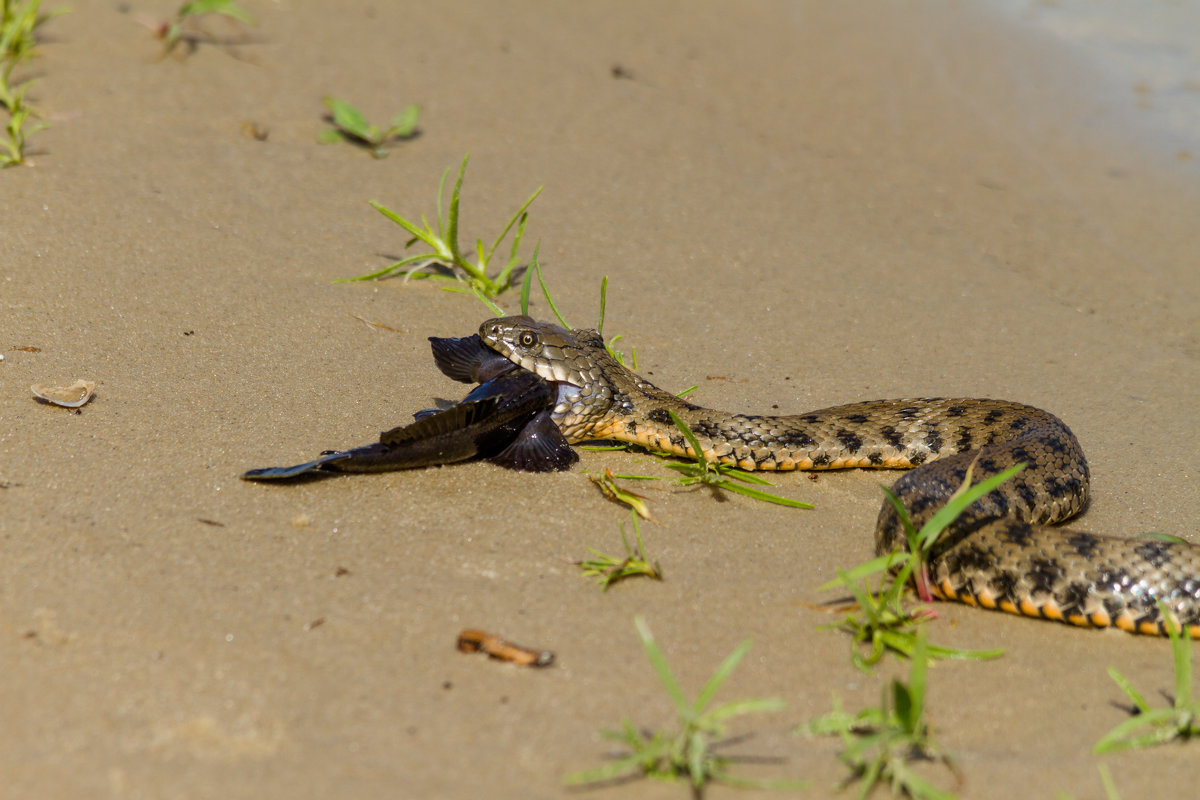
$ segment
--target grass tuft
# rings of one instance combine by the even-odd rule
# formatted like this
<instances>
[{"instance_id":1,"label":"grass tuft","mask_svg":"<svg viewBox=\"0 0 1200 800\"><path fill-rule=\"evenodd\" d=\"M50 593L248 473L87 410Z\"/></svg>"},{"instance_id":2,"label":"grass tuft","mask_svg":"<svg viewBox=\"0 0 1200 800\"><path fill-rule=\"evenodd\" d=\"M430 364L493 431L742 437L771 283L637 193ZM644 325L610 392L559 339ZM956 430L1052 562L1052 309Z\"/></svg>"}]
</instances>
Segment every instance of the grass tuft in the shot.
<instances>
[{"instance_id":1,"label":"grass tuft","mask_svg":"<svg viewBox=\"0 0 1200 800\"><path fill-rule=\"evenodd\" d=\"M631 522L635 536L636 547L631 547L623 525L619 525L625 555L623 559L607 555L589 546L588 550L593 554L594 558L576 562L585 576L595 577L605 591L613 584L634 576L644 576L659 581L663 580L661 568L657 562L649 563L640 529L639 516L636 510L631 512Z\"/></svg>"},{"instance_id":2,"label":"grass tuft","mask_svg":"<svg viewBox=\"0 0 1200 800\"><path fill-rule=\"evenodd\" d=\"M718 753L717 749L727 732L727 722L737 716L782 710L786 705L778 699L745 699L714 705L714 697L752 645L749 641L741 642L716 669L693 701L688 701L644 620L635 616L635 627L649 661L668 695L677 715L678 729L672 732L639 730L627 719L620 730L603 732L604 737L621 743L630 751L604 767L567 775L563 781L569 785L592 784L638 777L672 780L687 779L695 796L699 796L708 783L717 783L740 787L791 789L805 788L806 783L798 781L758 780L732 775L728 768L735 759Z\"/></svg>"},{"instance_id":3,"label":"grass tuft","mask_svg":"<svg viewBox=\"0 0 1200 800\"><path fill-rule=\"evenodd\" d=\"M326 96L323 101L329 110L334 127L323 131L318 137L318 143L333 143L345 141L363 147L377 160L387 157L387 146L395 141L414 138L417 134L417 124L421 108L415 104L410 104L394 115L390 126L384 129L369 123L357 108L336 97Z\"/></svg>"},{"instance_id":4,"label":"grass tuft","mask_svg":"<svg viewBox=\"0 0 1200 800\"><path fill-rule=\"evenodd\" d=\"M26 158L25 147L29 136L50 126L45 123L38 123L29 128L25 127L30 117L39 116L26 101L26 94L34 81L28 80L14 83L13 74L16 68L35 56L39 30L49 19L67 12L60 8L46 14L40 12L41 0L26 0L20 3L13 0L0 0L0 104L9 115L4 130L6 138L0 141L0 168L30 163Z\"/></svg>"},{"instance_id":5,"label":"grass tuft","mask_svg":"<svg viewBox=\"0 0 1200 800\"><path fill-rule=\"evenodd\" d=\"M1023 463L972 486L974 468L969 468L963 482L948 502L925 523L920 530L916 530L903 504L889 488L882 488L897 512L906 536L907 551L896 551L877 557L848 570L838 570L838 578L820 587L823 591L842 587L849 590L856 601L858 614L850 613L841 621L824 628L848 631L852 637L852 660L859 669L867 670L881 659L886 651L912 658L917 646L917 625L931 617L931 611L923 607L909 612L904 606L906 587L912 578L922 600L932 600L929 590L928 561L933 547L946 528L974 502L1025 468ZM924 645L925 651L930 657L944 659L990 659L1002 655L1002 650L971 651ZM878 574L880 579L874 591L870 588L869 579Z\"/></svg>"},{"instance_id":6,"label":"grass tuft","mask_svg":"<svg viewBox=\"0 0 1200 800\"><path fill-rule=\"evenodd\" d=\"M1190 639L1182 633L1181 627L1161 598L1158 604L1171 645L1174 674L1174 695L1171 707L1152 709L1141 694L1124 675L1111 666L1107 672L1133 704L1133 716L1115 727L1102 737L1092 750L1098 754L1130 749L1140 749L1177 740L1186 740L1200 736L1200 700L1193 699Z\"/></svg>"},{"instance_id":7,"label":"grass tuft","mask_svg":"<svg viewBox=\"0 0 1200 800\"><path fill-rule=\"evenodd\" d=\"M443 288L474 294L487 302L512 286L515 271L520 262L518 252L525 230L528 208L541 192L541 186L529 197L509 220L490 247L485 247L483 240L478 238L473 262L464 254L459 243L459 212L461 191L469 155L462 160L444 216L442 200L449 169L444 172L437 192L437 218L435 227L422 215L420 226L375 201L370 201L371 206L412 235L405 245L406 249L419 241L426 245L430 251L405 257L380 270L368 274L339 280L335 282L358 281L383 278L402 272L405 278L432 278L453 281L456 285ZM496 274L490 276L488 271L498 248L515 226L515 231L508 259ZM495 311L497 306L488 304Z\"/></svg>"},{"instance_id":8,"label":"grass tuft","mask_svg":"<svg viewBox=\"0 0 1200 800\"><path fill-rule=\"evenodd\" d=\"M835 695L832 711L801 726L796 732L811 735L835 735L840 737L844 747L839 757L852 771L848 783L859 782L858 799L866 798L878 783L889 784L894 794L903 794L919 800L951 800L953 794L937 787L916 772L911 765L917 761L938 761L958 775L950 756L941 753L931 739L925 716L926 672L930 660L922 631L917 636L911 659L910 677L907 683L895 678L883 689L880 705L851 714L843 710Z\"/></svg>"}]
</instances>

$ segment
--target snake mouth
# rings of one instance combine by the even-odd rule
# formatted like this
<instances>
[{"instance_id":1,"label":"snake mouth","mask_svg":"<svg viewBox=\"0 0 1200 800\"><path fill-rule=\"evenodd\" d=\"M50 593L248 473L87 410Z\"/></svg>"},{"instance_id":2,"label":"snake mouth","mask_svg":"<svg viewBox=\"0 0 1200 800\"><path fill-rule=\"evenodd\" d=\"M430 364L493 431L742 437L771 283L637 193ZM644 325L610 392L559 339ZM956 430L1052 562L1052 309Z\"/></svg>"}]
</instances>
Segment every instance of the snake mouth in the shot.
<instances>
[{"instance_id":1,"label":"snake mouth","mask_svg":"<svg viewBox=\"0 0 1200 800\"><path fill-rule=\"evenodd\" d=\"M548 381L556 388L556 404L551 416L557 421L562 418L579 400L581 396L581 387L571 383L560 381Z\"/></svg>"}]
</instances>

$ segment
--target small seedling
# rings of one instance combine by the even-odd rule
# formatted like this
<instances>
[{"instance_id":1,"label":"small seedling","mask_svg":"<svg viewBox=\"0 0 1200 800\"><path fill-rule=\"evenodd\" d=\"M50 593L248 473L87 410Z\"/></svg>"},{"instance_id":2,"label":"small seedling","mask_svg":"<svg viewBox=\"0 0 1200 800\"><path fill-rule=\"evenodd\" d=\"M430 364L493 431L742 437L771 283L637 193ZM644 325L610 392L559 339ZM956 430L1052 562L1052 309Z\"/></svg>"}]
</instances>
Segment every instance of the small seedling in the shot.
<instances>
[{"instance_id":1,"label":"small seedling","mask_svg":"<svg viewBox=\"0 0 1200 800\"><path fill-rule=\"evenodd\" d=\"M653 520L644 496L631 491L619 485L616 481L617 476L607 467L604 472L599 474L588 473L589 478L607 498L630 508L639 516L644 519Z\"/></svg>"},{"instance_id":2,"label":"small seedling","mask_svg":"<svg viewBox=\"0 0 1200 800\"><path fill-rule=\"evenodd\" d=\"M566 776L563 781L570 785L598 783L639 776L669 780L688 778L695 796L700 796L707 783L718 783L741 787L792 789L802 788L807 784L797 781L756 780L730 774L729 766L736 758L721 755L716 751L727 732L727 720L747 714L782 710L786 704L777 699L745 699L712 706L715 695L750 648L750 641L742 642L718 667L692 702L688 702L642 617L635 617L635 626L643 647L677 714L679 729L675 732L652 732L637 729L629 720L624 721L621 730L603 732L604 737L619 742L629 749L629 753L603 767Z\"/></svg>"},{"instance_id":3,"label":"small seedling","mask_svg":"<svg viewBox=\"0 0 1200 800\"><path fill-rule=\"evenodd\" d=\"M1200 736L1200 700L1193 700L1190 639L1182 633L1181 627L1161 598L1158 604L1171 645L1174 671L1174 695L1172 707L1152 709L1127 678L1113 667L1108 667L1108 673L1132 702L1134 716L1110 730L1092 749L1096 754L1128 749L1139 749L1176 740L1185 740Z\"/></svg>"},{"instance_id":4,"label":"small seedling","mask_svg":"<svg viewBox=\"0 0 1200 800\"><path fill-rule=\"evenodd\" d=\"M1023 463L972 486L973 468L968 468L964 481L946 504L940 509L917 532L903 504L887 487L882 488L898 513L908 546L907 552L892 552L875 558L846 571L838 570L839 578L822 586L821 590L847 588L857 601L859 615L850 614L842 621L826 627L850 632L852 636L852 658L857 667L865 670L879 661L888 650L911 658L916 646L916 626L931 616L928 609L906 611L903 606L905 590L910 579L916 583L922 601L933 600L929 589L928 560L932 548L945 529L973 503L1025 468ZM970 651L931 646L926 646L927 653L934 658L986 659L998 657L1003 650ZM870 590L867 580L878 572L881 578L875 591ZM861 651L862 645L869 647L865 656Z\"/></svg>"},{"instance_id":5,"label":"small seedling","mask_svg":"<svg viewBox=\"0 0 1200 800\"><path fill-rule=\"evenodd\" d=\"M636 548L631 548L622 523L620 531L626 558L620 559L607 555L593 548L587 548L596 558L576 562L586 576L596 578L605 591L613 584L630 577L641 575L657 580L662 581L662 572L657 562L651 564L648 559L640 530L638 514L631 512L632 526L635 534Z\"/></svg>"},{"instance_id":6,"label":"small seedling","mask_svg":"<svg viewBox=\"0 0 1200 800\"><path fill-rule=\"evenodd\" d=\"M952 794L935 786L913 770L911 762L921 760L942 762L957 776L957 772L950 757L941 753L931 740L924 716L925 691L928 656L923 633L918 633L912 657L908 684L894 678L883 690L880 706L867 708L853 715L843 710L835 695L833 711L798 728L796 732L811 735L838 735L845 746L839 757L853 772L847 783L859 781L858 799L866 798L878 782L890 784L893 792L922 800L951 800Z\"/></svg>"},{"instance_id":7,"label":"small seedling","mask_svg":"<svg viewBox=\"0 0 1200 800\"><path fill-rule=\"evenodd\" d=\"M9 118L5 126L6 140L0 141L0 168L28 163L24 153L27 136L49 127L45 122L26 129L25 125L30 116L37 116L25 100L25 94L32 84L32 80L14 84L12 76L16 67L34 56L38 28L51 18L67 12L59 9L44 15L40 13L40 0L17 3L10 0L0 0L0 105L7 111Z\"/></svg>"},{"instance_id":8,"label":"small seedling","mask_svg":"<svg viewBox=\"0 0 1200 800\"><path fill-rule=\"evenodd\" d=\"M437 196L437 226L435 230L423 215L419 226L377 202L371 200L372 207L410 233L413 237L405 244L406 248L420 240L433 251L405 257L376 272L339 281L354 281L381 278L403 271L405 278L437 278L455 281L459 285L444 287L449 290L471 292L482 298L492 298L511 287L515 269L519 263L518 252L527 221L527 209L541 192L540 186L512 216L490 248L485 247L482 239L478 239L474 264L461 251L458 240L460 195L465 171L470 155L463 158L450 198L448 209L443 218L442 199L449 168L443 174ZM496 250L515 225L516 229L508 261L495 276L488 276L488 269ZM437 271L425 272L421 270L437 266Z\"/></svg>"},{"instance_id":9,"label":"small seedling","mask_svg":"<svg viewBox=\"0 0 1200 800\"><path fill-rule=\"evenodd\" d=\"M149 25L157 37L163 41L163 49L161 56L169 55L182 40L193 46L203 37L199 36L190 36L185 33L185 28L207 15L218 15L225 16L245 24L253 24L252 17L233 0L191 0L182 4L176 12L175 16L156 25Z\"/></svg>"},{"instance_id":10,"label":"small seedling","mask_svg":"<svg viewBox=\"0 0 1200 800\"><path fill-rule=\"evenodd\" d=\"M418 105L410 104L394 116L390 127L384 130L367 122L359 110L342 100L328 95L322 100L330 110L335 127L322 132L318 137L319 143L332 143L347 141L361 146L368 150L375 159L387 157L386 146L394 141L413 138L416 134L416 127L420 110Z\"/></svg>"},{"instance_id":11,"label":"small seedling","mask_svg":"<svg viewBox=\"0 0 1200 800\"><path fill-rule=\"evenodd\" d=\"M0 66L0 75L4 89L12 89L10 80L12 71L16 66L33 57L38 40L36 31L49 20L59 15L67 13L67 9L58 9L42 15L40 11L41 0L26 0L20 3L13 0L0 0ZM0 101L8 108L13 107L0 96Z\"/></svg>"},{"instance_id":12,"label":"small seedling","mask_svg":"<svg viewBox=\"0 0 1200 800\"><path fill-rule=\"evenodd\" d=\"M0 140L0 168L29 163L26 158L25 151L26 138L32 134L50 127L45 123L39 123L26 130L24 126L31 112L23 103L19 102L15 105L15 110L11 110L9 120L5 127L6 140ZM24 86L19 94L23 94Z\"/></svg>"}]
</instances>

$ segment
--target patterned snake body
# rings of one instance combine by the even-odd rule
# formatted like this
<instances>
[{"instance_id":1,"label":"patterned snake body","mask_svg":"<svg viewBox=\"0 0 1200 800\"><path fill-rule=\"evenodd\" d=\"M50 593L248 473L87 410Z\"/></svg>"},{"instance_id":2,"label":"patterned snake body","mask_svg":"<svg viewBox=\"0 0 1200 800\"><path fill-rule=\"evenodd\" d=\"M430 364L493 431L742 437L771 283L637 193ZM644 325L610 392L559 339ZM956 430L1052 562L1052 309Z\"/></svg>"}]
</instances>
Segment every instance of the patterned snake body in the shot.
<instances>
[{"instance_id":1,"label":"patterned snake body","mask_svg":"<svg viewBox=\"0 0 1200 800\"><path fill-rule=\"evenodd\" d=\"M1190 634L1200 639L1200 546L1151 538L1127 539L1050 527L1083 511L1089 500L1089 472L1084 454L1072 432L1054 415L1030 406L999 400L935 398L860 402L788 417L732 414L702 408L659 389L612 358L596 331L565 329L521 316L489 320L480 327L481 342L557 387L557 401L551 416L570 443L601 439L630 442L663 453L691 457L693 452L667 412L673 411L692 429L708 459L750 470L815 470L853 468L914 468L893 485L918 529L964 481L969 466L976 482L1024 461L1027 469L968 508L937 543L930 568L934 594L944 599L1089 627L1113 626L1136 633L1162 634L1164 622L1157 603L1160 598ZM881 554L905 543L895 510L885 501L876 524L876 548Z\"/></svg>"}]
</instances>

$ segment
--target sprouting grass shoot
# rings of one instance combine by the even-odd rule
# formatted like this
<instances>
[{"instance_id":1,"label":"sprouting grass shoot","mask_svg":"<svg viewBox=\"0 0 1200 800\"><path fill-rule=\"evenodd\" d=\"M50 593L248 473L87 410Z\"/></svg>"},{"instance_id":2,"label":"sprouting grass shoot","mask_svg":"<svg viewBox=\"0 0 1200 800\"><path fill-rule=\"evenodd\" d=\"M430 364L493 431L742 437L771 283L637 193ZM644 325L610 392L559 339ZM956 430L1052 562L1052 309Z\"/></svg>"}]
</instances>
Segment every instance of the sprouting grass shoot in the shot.
<instances>
[{"instance_id":1,"label":"sprouting grass shoot","mask_svg":"<svg viewBox=\"0 0 1200 800\"><path fill-rule=\"evenodd\" d=\"M865 670L879 661L885 652L894 652L911 658L916 648L916 626L930 617L928 609L906 610L904 606L905 591L910 579L915 582L921 600L932 600L929 590L928 561L933 547L946 528L974 502L1025 468L1022 463L972 486L972 468L968 468L963 482L945 505L929 518L918 532L914 526L903 504L889 488L882 488L898 513L908 546L906 552L895 551L875 558L846 571L839 570L837 579L821 586L821 590L844 588L850 591L857 604L858 614L848 614L844 620L825 627L848 631L852 636L852 656L856 666ZM1002 650L969 651L925 645L926 652L933 658L986 659L1001 656ZM876 574L880 575L878 584L873 591L867 581Z\"/></svg>"},{"instance_id":2,"label":"sprouting grass shoot","mask_svg":"<svg viewBox=\"0 0 1200 800\"><path fill-rule=\"evenodd\" d=\"M585 576L594 577L605 591L613 584L634 576L642 576L661 581L662 577L661 568L657 562L651 563L647 555L641 532L638 513L634 510L631 514L631 522L635 538L635 546L631 546L622 523L619 528L625 554L625 558L613 557L591 547L587 548L592 554L592 558L576 562Z\"/></svg>"},{"instance_id":3,"label":"sprouting grass shoot","mask_svg":"<svg viewBox=\"0 0 1200 800\"><path fill-rule=\"evenodd\" d=\"M835 695L833 711L801 726L796 732L811 735L835 735L841 738L844 747L839 757L852 772L850 781L858 781L860 800L867 798L878 783L890 784L893 793L923 800L951 800L952 794L934 785L912 768L913 761L940 761L958 777L953 761L933 743L925 716L926 675L929 660L923 633L918 634L912 656L908 683L895 678L883 689L880 705L866 708L854 714L844 711Z\"/></svg>"},{"instance_id":4,"label":"sprouting grass shoot","mask_svg":"<svg viewBox=\"0 0 1200 800\"><path fill-rule=\"evenodd\" d=\"M406 256L377 271L339 281L355 281L377 279L400 273L406 278L432 278L453 281L456 285L444 287L448 290L470 292L486 298L493 298L512 286L515 270L520 265L519 250L528 218L527 209L541 192L541 187L534 191L513 215L488 248L482 238L477 239L473 259L463 252L459 242L459 212L462 186L469 156L463 159L451 192L448 206L443 214L442 200L449 169L444 172L438 189L436 228L422 214L420 226L375 201L370 201L371 206L405 230L411 237L405 245L406 249L419 242L427 246L429 251ZM493 274L489 274L496 251L515 226L515 231L508 258L500 269Z\"/></svg>"},{"instance_id":5,"label":"sprouting grass shoot","mask_svg":"<svg viewBox=\"0 0 1200 800\"><path fill-rule=\"evenodd\" d=\"M677 717L677 728L672 731L646 731L625 720L620 730L603 732L604 737L622 743L630 752L607 765L591 770L570 774L563 779L569 785L592 784L639 776L668 780L687 779L697 797L708 783L717 783L740 787L791 789L805 788L806 783L799 781L757 780L733 774L728 770L733 759L720 753L717 749L726 735L728 720L748 714L781 711L786 705L776 699L742 699L714 705L715 696L750 648L750 641L741 642L720 664L693 700L687 699L644 620L636 616L634 623L645 653L670 699Z\"/></svg>"},{"instance_id":6,"label":"sprouting grass shoot","mask_svg":"<svg viewBox=\"0 0 1200 800\"><path fill-rule=\"evenodd\" d=\"M1200 737L1200 700L1193 698L1192 682L1191 641L1182 632L1180 624L1174 619L1165 603L1160 599L1158 604L1170 642L1174 672L1174 692L1171 707L1151 708L1143 696L1124 675L1112 667L1107 668L1109 674L1133 704L1133 716L1115 727L1102 737L1093 748L1095 753L1107 753L1128 749L1139 749L1163 743Z\"/></svg>"},{"instance_id":7,"label":"sprouting grass shoot","mask_svg":"<svg viewBox=\"0 0 1200 800\"><path fill-rule=\"evenodd\" d=\"M390 126L385 129L368 122L362 112L345 101L332 96L325 96L323 101L329 110L334 127L323 131L318 137L319 143L333 143L345 141L363 147L376 159L386 158L388 152L387 147L395 142L413 138L417 133L417 126L420 110L418 105L410 104L393 116Z\"/></svg>"}]
</instances>

